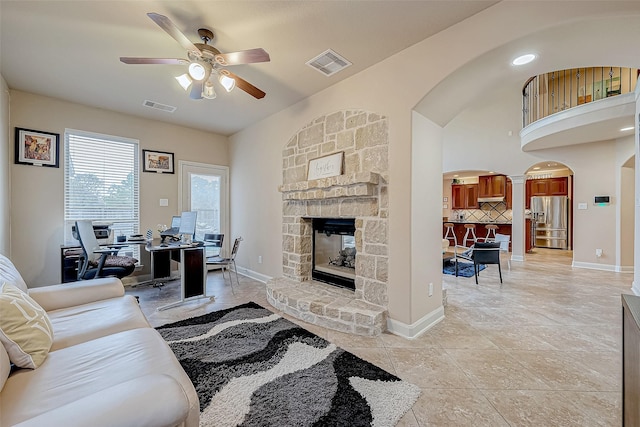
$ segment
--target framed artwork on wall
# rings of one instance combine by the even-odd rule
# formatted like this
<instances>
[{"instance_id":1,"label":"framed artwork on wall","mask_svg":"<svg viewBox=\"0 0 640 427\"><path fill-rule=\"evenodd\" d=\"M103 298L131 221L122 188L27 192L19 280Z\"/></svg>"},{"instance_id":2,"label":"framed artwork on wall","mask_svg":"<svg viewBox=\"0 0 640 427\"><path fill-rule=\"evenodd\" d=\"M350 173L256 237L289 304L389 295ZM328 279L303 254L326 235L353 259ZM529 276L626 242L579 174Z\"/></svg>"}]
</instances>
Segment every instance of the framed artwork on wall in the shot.
<instances>
[{"instance_id":1,"label":"framed artwork on wall","mask_svg":"<svg viewBox=\"0 0 640 427\"><path fill-rule=\"evenodd\" d=\"M143 157L143 172L162 173L167 173L174 174L174 153L146 150L142 149Z\"/></svg>"},{"instance_id":2,"label":"framed artwork on wall","mask_svg":"<svg viewBox=\"0 0 640 427\"><path fill-rule=\"evenodd\" d=\"M15 163L37 166L42 166L59 168L59 134L15 127Z\"/></svg>"},{"instance_id":3,"label":"framed artwork on wall","mask_svg":"<svg viewBox=\"0 0 640 427\"><path fill-rule=\"evenodd\" d=\"M339 152L333 154L310 160L308 166L307 180L311 180L336 176L340 176L343 172L344 152Z\"/></svg>"}]
</instances>

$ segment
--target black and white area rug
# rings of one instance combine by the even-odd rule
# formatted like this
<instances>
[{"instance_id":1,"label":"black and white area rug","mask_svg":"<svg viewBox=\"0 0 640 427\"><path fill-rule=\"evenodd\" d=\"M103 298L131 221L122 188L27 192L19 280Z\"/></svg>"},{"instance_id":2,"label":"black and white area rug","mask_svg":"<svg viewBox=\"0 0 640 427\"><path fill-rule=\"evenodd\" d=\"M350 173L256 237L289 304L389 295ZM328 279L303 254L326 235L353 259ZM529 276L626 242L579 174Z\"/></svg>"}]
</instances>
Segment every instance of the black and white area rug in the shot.
<instances>
[{"instance_id":1,"label":"black and white area rug","mask_svg":"<svg viewBox=\"0 0 640 427\"><path fill-rule=\"evenodd\" d=\"M344 350L255 303L248 304L161 326L158 330L171 347L195 386L200 400L200 426L394 426L415 402L420 394L419 388Z\"/></svg>"}]
</instances>

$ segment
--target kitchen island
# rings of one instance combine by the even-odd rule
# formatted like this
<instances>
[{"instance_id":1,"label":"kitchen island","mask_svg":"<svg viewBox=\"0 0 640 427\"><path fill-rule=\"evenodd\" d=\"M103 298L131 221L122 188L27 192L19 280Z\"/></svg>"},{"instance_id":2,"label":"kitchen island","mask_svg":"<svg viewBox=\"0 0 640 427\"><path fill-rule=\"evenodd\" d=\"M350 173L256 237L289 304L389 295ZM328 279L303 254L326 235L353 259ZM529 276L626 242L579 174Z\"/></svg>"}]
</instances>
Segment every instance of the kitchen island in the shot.
<instances>
[{"instance_id":1,"label":"kitchen island","mask_svg":"<svg viewBox=\"0 0 640 427\"><path fill-rule=\"evenodd\" d=\"M486 225L492 224L498 227L495 233L512 236L512 222L487 222L467 221L453 220L451 221L443 221L443 223L450 223L454 224L454 231L459 245L462 245L466 230L464 227L465 224L475 224L475 231L477 238L483 241L487 233ZM525 234L525 251L530 252L532 248L531 235L531 221L527 218L525 226L527 231ZM446 229L443 224L443 236L445 235ZM509 249L511 252L511 243L513 239L510 239Z\"/></svg>"}]
</instances>

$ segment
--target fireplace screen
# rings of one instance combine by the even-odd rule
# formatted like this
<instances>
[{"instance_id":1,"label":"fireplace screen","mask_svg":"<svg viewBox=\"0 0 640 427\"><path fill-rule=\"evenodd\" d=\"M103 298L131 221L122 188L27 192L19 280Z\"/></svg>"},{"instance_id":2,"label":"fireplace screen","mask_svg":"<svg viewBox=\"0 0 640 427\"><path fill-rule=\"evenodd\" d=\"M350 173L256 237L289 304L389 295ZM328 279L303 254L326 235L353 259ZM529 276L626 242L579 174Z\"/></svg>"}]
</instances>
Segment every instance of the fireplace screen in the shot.
<instances>
[{"instance_id":1,"label":"fireplace screen","mask_svg":"<svg viewBox=\"0 0 640 427\"><path fill-rule=\"evenodd\" d=\"M313 219L313 260L312 279L355 290L355 274L356 252L354 235L355 231L355 219Z\"/></svg>"}]
</instances>

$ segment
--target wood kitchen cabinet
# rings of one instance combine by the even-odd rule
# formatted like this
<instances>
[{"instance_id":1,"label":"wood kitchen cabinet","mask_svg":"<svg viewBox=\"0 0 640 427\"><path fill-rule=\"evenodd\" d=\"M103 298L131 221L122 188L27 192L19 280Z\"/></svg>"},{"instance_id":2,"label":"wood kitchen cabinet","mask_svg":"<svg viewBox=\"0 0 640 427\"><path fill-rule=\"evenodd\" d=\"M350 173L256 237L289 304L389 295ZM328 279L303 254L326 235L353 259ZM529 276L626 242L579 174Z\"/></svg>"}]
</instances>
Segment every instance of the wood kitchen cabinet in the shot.
<instances>
[{"instance_id":1,"label":"wood kitchen cabinet","mask_svg":"<svg viewBox=\"0 0 640 427\"><path fill-rule=\"evenodd\" d=\"M568 177L555 177L557 178L537 179L527 180L526 185L526 208L530 209L530 198L533 196L568 196Z\"/></svg>"},{"instance_id":2,"label":"wood kitchen cabinet","mask_svg":"<svg viewBox=\"0 0 640 427\"><path fill-rule=\"evenodd\" d=\"M512 209L512 183L511 179L506 179L505 200L506 208L508 209Z\"/></svg>"},{"instance_id":3,"label":"wood kitchen cabinet","mask_svg":"<svg viewBox=\"0 0 640 427\"><path fill-rule=\"evenodd\" d=\"M507 180L506 176L502 175L490 175L486 176L479 176L478 193L478 197L482 198L491 197L505 197L506 193L506 184Z\"/></svg>"},{"instance_id":4,"label":"wood kitchen cabinet","mask_svg":"<svg viewBox=\"0 0 640 427\"><path fill-rule=\"evenodd\" d=\"M478 184L454 184L452 187L452 209L475 209L479 208L478 199Z\"/></svg>"}]
</instances>

